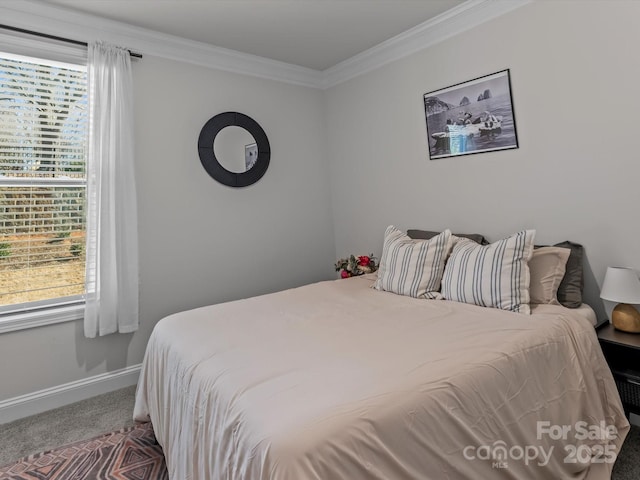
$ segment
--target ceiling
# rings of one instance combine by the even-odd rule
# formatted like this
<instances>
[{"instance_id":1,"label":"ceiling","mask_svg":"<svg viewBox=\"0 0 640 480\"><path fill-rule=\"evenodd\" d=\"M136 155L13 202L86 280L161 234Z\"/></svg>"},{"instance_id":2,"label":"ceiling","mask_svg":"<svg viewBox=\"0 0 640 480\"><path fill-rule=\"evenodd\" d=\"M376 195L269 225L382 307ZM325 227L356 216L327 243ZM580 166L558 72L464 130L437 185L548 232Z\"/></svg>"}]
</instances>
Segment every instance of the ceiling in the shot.
<instances>
[{"instance_id":1,"label":"ceiling","mask_svg":"<svg viewBox=\"0 0 640 480\"><path fill-rule=\"evenodd\" d=\"M169 34L218 46L318 70L324 70L461 4L465 0L171 0L42 0L47 3L61 6Z\"/></svg>"}]
</instances>

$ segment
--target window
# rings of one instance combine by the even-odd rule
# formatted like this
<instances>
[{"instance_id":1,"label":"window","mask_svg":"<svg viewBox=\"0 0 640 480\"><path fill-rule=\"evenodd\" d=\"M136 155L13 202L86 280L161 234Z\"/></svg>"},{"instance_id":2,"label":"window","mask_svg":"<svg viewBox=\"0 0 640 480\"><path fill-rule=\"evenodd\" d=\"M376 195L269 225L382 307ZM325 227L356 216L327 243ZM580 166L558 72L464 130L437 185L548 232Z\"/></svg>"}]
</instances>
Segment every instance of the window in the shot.
<instances>
[{"instance_id":1,"label":"window","mask_svg":"<svg viewBox=\"0 0 640 480\"><path fill-rule=\"evenodd\" d=\"M85 157L87 126L87 90L86 67L0 52L0 314L66 304L81 301L85 283L85 192L86 188Z\"/></svg>"}]
</instances>

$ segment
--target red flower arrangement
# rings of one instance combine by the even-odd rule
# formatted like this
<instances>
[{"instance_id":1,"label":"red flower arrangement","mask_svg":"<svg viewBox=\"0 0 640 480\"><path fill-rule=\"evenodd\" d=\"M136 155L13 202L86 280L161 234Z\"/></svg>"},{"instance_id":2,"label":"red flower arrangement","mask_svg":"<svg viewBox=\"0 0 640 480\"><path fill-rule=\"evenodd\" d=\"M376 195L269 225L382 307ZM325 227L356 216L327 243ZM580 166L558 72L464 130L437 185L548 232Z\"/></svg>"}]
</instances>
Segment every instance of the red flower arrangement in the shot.
<instances>
[{"instance_id":1,"label":"red flower arrangement","mask_svg":"<svg viewBox=\"0 0 640 480\"><path fill-rule=\"evenodd\" d=\"M353 254L346 258L339 259L335 264L335 270L340 272L341 277L344 278L361 275L367 273L375 272L378 268L373 254L355 257Z\"/></svg>"}]
</instances>

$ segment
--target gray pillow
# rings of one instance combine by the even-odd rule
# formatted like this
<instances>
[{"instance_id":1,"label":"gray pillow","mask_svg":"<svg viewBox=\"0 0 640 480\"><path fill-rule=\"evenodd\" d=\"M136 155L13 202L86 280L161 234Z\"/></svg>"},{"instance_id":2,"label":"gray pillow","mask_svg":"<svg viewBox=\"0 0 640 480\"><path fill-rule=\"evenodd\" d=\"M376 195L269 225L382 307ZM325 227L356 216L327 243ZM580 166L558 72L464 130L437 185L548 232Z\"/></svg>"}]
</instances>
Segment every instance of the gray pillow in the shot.
<instances>
[{"instance_id":1,"label":"gray pillow","mask_svg":"<svg viewBox=\"0 0 640 480\"><path fill-rule=\"evenodd\" d=\"M557 292L557 298L560 304L568 308L579 308L582 304L582 298L584 287L583 264L584 249L582 245L568 241L564 241L553 245L556 247L569 248L571 252L566 265L566 270ZM539 248L542 246L536 246L533 248Z\"/></svg>"},{"instance_id":2,"label":"gray pillow","mask_svg":"<svg viewBox=\"0 0 640 480\"><path fill-rule=\"evenodd\" d=\"M442 232L427 231L414 229L407 230L407 234L410 238L415 239L423 239L428 240L436 236ZM466 238L472 240L481 245L488 245L489 243L483 235L477 234L462 234L454 233L453 235L460 237Z\"/></svg>"}]
</instances>

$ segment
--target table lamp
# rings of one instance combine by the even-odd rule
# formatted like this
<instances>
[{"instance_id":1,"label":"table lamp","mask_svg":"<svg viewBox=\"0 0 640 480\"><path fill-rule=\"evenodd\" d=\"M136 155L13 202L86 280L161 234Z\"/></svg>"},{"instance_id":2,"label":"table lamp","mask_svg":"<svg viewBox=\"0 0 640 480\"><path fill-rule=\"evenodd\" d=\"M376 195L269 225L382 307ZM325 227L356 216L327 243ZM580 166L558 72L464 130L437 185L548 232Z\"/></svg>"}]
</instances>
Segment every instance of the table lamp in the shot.
<instances>
[{"instance_id":1,"label":"table lamp","mask_svg":"<svg viewBox=\"0 0 640 480\"><path fill-rule=\"evenodd\" d=\"M603 284L600 297L605 300L618 302L611 315L611 321L616 329L631 333L640 333L640 312L630 304L640 304L640 281L635 271L629 268L615 267L608 267Z\"/></svg>"}]
</instances>

